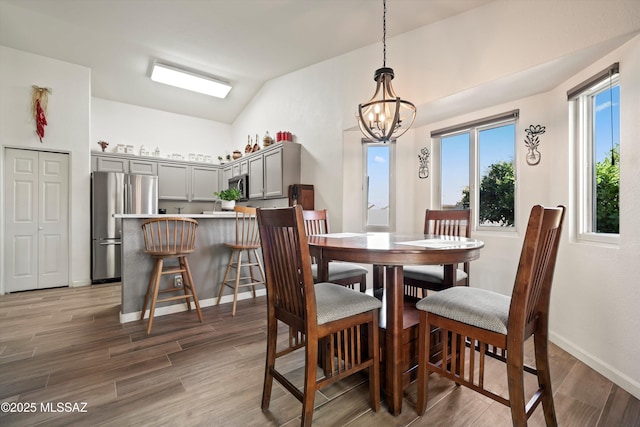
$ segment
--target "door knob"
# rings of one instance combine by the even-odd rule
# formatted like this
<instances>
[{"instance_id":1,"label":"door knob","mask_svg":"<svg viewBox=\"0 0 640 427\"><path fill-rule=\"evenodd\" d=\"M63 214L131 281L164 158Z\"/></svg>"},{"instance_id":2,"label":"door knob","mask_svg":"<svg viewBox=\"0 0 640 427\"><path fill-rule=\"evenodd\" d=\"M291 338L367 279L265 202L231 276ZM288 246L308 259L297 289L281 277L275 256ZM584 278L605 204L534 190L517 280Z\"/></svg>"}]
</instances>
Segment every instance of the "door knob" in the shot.
<instances>
[{"instance_id":1,"label":"door knob","mask_svg":"<svg viewBox=\"0 0 640 427\"><path fill-rule=\"evenodd\" d=\"M43 230L43 228L44 227L40 226L39 225L38 230L42 231L40 230Z\"/></svg>"}]
</instances>

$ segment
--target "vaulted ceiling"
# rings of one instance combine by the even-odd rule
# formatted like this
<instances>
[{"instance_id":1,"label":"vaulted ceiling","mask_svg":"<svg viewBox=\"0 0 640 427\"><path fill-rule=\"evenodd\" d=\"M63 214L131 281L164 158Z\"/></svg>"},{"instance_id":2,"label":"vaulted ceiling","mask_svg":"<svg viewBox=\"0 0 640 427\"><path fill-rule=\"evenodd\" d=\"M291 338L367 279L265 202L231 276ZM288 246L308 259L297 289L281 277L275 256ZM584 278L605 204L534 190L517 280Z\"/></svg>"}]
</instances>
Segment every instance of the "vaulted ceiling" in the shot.
<instances>
[{"instance_id":1,"label":"vaulted ceiling","mask_svg":"<svg viewBox=\"0 0 640 427\"><path fill-rule=\"evenodd\" d=\"M92 96L227 123L231 123L259 90L265 81L368 45L382 42L382 0L21 0L0 0L0 45L88 67L92 76ZM391 37L481 6L494 0L389 0L387 7L387 36ZM234 87L226 99L221 100L152 82L149 78L151 64L156 58L206 72L233 83Z\"/></svg>"}]
</instances>

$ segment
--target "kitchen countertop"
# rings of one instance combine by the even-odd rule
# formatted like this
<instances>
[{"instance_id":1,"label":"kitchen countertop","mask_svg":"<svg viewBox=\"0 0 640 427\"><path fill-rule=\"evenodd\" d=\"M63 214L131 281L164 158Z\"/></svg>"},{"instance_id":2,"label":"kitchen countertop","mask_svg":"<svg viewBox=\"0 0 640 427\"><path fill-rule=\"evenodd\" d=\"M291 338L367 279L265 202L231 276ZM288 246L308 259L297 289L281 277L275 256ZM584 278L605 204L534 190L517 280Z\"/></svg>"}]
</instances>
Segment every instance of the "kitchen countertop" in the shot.
<instances>
[{"instance_id":1,"label":"kitchen countertop","mask_svg":"<svg viewBox=\"0 0 640 427\"><path fill-rule=\"evenodd\" d=\"M159 218L168 217L191 218L195 219L218 218L235 218L235 212L233 211L223 212L225 211L215 211L215 212L204 214L114 214L113 217L116 218L128 219L126 218L136 219Z\"/></svg>"}]
</instances>

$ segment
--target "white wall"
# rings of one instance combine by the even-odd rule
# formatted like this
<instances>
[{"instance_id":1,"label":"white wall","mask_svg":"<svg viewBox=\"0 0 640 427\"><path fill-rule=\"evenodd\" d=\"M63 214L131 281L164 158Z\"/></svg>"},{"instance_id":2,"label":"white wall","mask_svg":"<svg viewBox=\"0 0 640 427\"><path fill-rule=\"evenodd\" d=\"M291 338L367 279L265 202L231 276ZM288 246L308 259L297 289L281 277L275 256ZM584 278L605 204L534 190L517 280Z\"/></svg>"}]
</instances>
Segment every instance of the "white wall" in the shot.
<instances>
[{"instance_id":1,"label":"white wall","mask_svg":"<svg viewBox=\"0 0 640 427\"><path fill-rule=\"evenodd\" d=\"M423 146L431 146L430 130L518 108L521 112L517 132L517 226L523 230L532 204L566 205L570 208L563 236L552 299L551 326L553 341L640 398L640 368L635 362L640 346L634 338L640 324L640 312L637 308L638 249L640 245L640 222L634 214L640 205L638 167L640 147L632 142L637 139L640 96L638 89L640 38L636 38L600 61L602 57L640 30L640 2L622 1L598 2L506 2L498 1L445 21L388 40L388 63L395 71L394 87L399 95L418 105L417 125L397 142L397 227L398 231L422 229L424 210L431 205L431 179L417 179L418 154ZM354 131L356 106L370 97L375 85L370 78L377 67L380 47L376 45L340 56L268 82L232 126L234 140L258 127L289 128L303 146L303 180L316 185L316 207L330 209L333 231L358 230L362 228L362 191L360 134ZM623 184L621 227L624 236L619 248L577 244L571 238L571 190L566 89L616 61L621 61ZM476 233L486 244L480 260L472 265L472 285L510 294L523 236L520 232L496 234ZM525 164L524 128L532 124L544 124L548 130L542 137L542 162L535 168ZM520 76L544 77L544 73L562 73L566 81L559 87L549 86L526 95L527 81Z\"/></svg>"},{"instance_id":2,"label":"white wall","mask_svg":"<svg viewBox=\"0 0 640 427\"><path fill-rule=\"evenodd\" d=\"M640 345L636 339L640 325L640 316L638 290L640 270L640 218L637 213L640 208L640 146L637 142L640 131L639 113L640 105L640 35L630 42L587 69L550 94L552 99L546 106L554 106L548 112L557 116L568 111L564 107L567 89L616 62L620 62L621 153L620 242L618 247L583 243L575 241L575 221L570 222L564 239L569 241L561 247L561 260L556 277L556 285L552 298L552 340L589 363L593 367L640 398L640 366L636 363ZM567 200L570 208L576 209L567 179L571 182L573 178L565 166L571 163L572 147L567 147L568 131L565 120L558 128L563 133L562 144L554 152L554 169L559 180L549 187L551 201Z\"/></svg>"},{"instance_id":3,"label":"white wall","mask_svg":"<svg viewBox=\"0 0 640 427\"><path fill-rule=\"evenodd\" d=\"M4 147L26 148L70 153L70 225L70 270L71 285L85 285L90 283L89 192L90 178L89 146L90 106L90 72L88 68L0 46L0 148L0 217L0 270L3 270L4 244ZM35 133L35 123L31 114L32 85L53 88L53 93L49 95L48 112L44 138L42 144ZM4 275L0 275L0 294L4 293Z\"/></svg>"},{"instance_id":4,"label":"white wall","mask_svg":"<svg viewBox=\"0 0 640 427\"><path fill-rule=\"evenodd\" d=\"M139 155L141 146L152 152L158 147L160 151L160 157L165 158L171 154L182 154L186 160L190 153L197 154L210 155L214 158L214 163L218 164L218 156L224 156L229 150L231 143L231 125L206 120L112 101L93 97L91 101L92 108L91 121L91 151L101 151L98 141L103 140L110 143L105 152L115 152L117 144L134 145L134 154Z\"/></svg>"}]
</instances>

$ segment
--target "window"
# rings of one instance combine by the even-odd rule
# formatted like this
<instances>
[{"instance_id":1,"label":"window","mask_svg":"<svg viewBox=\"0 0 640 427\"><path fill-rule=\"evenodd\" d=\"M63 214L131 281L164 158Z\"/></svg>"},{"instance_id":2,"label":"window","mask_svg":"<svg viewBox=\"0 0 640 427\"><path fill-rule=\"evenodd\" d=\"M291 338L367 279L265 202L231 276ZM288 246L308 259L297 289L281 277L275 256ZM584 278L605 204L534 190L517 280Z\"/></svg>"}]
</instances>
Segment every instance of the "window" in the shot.
<instances>
[{"instance_id":1,"label":"window","mask_svg":"<svg viewBox=\"0 0 640 427\"><path fill-rule=\"evenodd\" d=\"M441 195L441 205L442 209L465 209L469 208L469 194L470 182L469 178L470 174L469 168L470 150L470 135L468 132L441 138L441 182L442 186Z\"/></svg>"},{"instance_id":2,"label":"window","mask_svg":"<svg viewBox=\"0 0 640 427\"><path fill-rule=\"evenodd\" d=\"M395 197L391 189L395 188L395 175L394 171L395 157L395 140L388 143L373 143L363 139L364 173L364 199L365 203L363 207L364 217L364 227L365 231L389 232L395 230Z\"/></svg>"},{"instance_id":3,"label":"window","mask_svg":"<svg viewBox=\"0 0 640 427\"><path fill-rule=\"evenodd\" d=\"M578 238L584 240L615 243L619 235L620 144L620 91L618 75L617 63L568 92L576 157L576 177L577 190L576 195Z\"/></svg>"},{"instance_id":4,"label":"window","mask_svg":"<svg viewBox=\"0 0 640 427\"><path fill-rule=\"evenodd\" d=\"M440 184L440 204L442 209L462 209L471 208L475 229L492 230L514 230L515 220L515 123L519 111L512 111L507 113L433 132L431 136L439 146L441 163Z\"/></svg>"}]
</instances>

